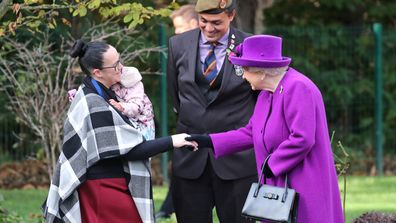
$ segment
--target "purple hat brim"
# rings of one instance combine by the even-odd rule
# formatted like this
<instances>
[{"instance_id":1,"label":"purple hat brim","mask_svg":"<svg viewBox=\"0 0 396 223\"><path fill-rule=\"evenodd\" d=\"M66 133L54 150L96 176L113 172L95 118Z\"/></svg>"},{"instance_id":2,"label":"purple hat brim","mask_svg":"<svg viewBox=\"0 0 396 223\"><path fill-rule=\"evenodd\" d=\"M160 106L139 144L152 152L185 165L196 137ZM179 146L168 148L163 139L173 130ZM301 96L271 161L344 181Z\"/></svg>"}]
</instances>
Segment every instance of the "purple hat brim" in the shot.
<instances>
[{"instance_id":1,"label":"purple hat brim","mask_svg":"<svg viewBox=\"0 0 396 223\"><path fill-rule=\"evenodd\" d=\"M256 60L247 58L232 56L230 58L232 64L241 66L246 67L258 67L271 68L288 66L291 62L291 58L287 57L282 57L282 60Z\"/></svg>"}]
</instances>

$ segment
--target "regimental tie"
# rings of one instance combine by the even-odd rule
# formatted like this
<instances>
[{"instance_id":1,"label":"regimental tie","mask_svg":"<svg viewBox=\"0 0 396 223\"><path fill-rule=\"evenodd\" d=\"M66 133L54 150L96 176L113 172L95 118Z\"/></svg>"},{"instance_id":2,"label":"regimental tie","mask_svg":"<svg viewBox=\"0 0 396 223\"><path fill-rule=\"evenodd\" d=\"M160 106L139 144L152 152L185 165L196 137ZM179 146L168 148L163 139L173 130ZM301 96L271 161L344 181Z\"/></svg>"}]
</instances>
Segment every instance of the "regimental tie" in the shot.
<instances>
[{"instance_id":1,"label":"regimental tie","mask_svg":"<svg viewBox=\"0 0 396 223\"><path fill-rule=\"evenodd\" d=\"M210 86L213 84L216 78L218 73L217 68L216 57L214 52L215 48L218 44L217 42L213 42L215 43L210 43L211 47L205 59L204 64L204 74L205 78L208 82Z\"/></svg>"}]
</instances>

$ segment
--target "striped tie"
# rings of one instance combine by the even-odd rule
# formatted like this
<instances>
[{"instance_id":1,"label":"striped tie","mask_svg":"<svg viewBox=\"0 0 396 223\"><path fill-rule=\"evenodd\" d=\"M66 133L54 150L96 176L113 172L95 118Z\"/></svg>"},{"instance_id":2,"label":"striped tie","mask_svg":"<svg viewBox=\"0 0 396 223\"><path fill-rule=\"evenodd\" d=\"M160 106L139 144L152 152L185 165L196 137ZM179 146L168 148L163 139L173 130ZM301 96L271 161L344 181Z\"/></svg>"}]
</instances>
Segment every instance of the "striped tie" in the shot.
<instances>
[{"instance_id":1,"label":"striped tie","mask_svg":"<svg viewBox=\"0 0 396 223\"><path fill-rule=\"evenodd\" d=\"M218 73L216 65L216 57L214 51L217 44L217 42L213 43L209 43L211 44L211 47L205 59L204 64L204 74L205 78L209 83L209 85L212 85L214 82L216 78Z\"/></svg>"}]
</instances>

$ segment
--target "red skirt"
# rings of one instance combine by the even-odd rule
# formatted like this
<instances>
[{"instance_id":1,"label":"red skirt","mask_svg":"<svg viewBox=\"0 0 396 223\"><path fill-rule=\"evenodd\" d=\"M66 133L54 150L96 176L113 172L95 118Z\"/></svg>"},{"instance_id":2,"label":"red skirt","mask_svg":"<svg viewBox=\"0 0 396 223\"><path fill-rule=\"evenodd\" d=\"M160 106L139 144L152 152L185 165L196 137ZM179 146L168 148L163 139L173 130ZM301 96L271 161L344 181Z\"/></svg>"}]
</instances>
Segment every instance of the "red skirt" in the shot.
<instances>
[{"instance_id":1,"label":"red skirt","mask_svg":"<svg viewBox=\"0 0 396 223\"><path fill-rule=\"evenodd\" d=\"M107 223L111 222L120 223L142 223L141 219L135 204L129 192L125 178L109 178L105 179L88 180L81 185L78 190L79 194L80 207L82 220L82 223Z\"/></svg>"}]
</instances>

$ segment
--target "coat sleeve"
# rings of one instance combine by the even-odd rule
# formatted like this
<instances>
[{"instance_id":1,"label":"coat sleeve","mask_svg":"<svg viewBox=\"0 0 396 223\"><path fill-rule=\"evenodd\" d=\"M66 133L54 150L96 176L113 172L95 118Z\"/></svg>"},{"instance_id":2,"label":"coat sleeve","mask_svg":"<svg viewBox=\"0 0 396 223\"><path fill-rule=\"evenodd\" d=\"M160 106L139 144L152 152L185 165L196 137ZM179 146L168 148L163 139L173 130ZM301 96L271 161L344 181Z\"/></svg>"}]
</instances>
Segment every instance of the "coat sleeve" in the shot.
<instances>
[{"instance_id":1,"label":"coat sleeve","mask_svg":"<svg viewBox=\"0 0 396 223\"><path fill-rule=\"evenodd\" d=\"M172 43L172 37L169 41L168 48L168 57L167 72L167 76L168 92L170 95L172 99L173 103L173 108L176 113L178 113L180 105L180 101L178 95L179 90L178 87L178 75L174 58L174 55Z\"/></svg>"},{"instance_id":2,"label":"coat sleeve","mask_svg":"<svg viewBox=\"0 0 396 223\"><path fill-rule=\"evenodd\" d=\"M275 176L278 176L286 173L290 171L299 164L300 164L311 150L315 143L315 136L317 119L316 118L315 101L313 95L312 89L311 89L303 83L298 82L293 84L290 90L285 93L283 104L283 109L287 127L289 131L289 137L281 143L275 149L268 162L270 168Z\"/></svg>"},{"instance_id":3,"label":"coat sleeve","mask_svg":"<svg viewBox=\"0 0 396 223\"><path fill-rule=\"evenodd\" d=\"M136 146L126 154L122 157L129 161L133 161L147 159L156 155L160 153L168 151L173 149L173 142L171 137L170 136L166 136L166 137L157 138L152 140L145 141L140 144Z\"/></svg>"},{"instance_id":4,"label":"coat sleeve","mask_svg":"<svg viewBox=\"0 0 396 223\"><path fill-rule=\"evenodd\" d=\"M230 154L253 148L252 128L251 119L247 125L236 130L233 130L221 133L210 134L211 139L213 144L214 153L216 158Z\"/></svg>"}]
</instances>

